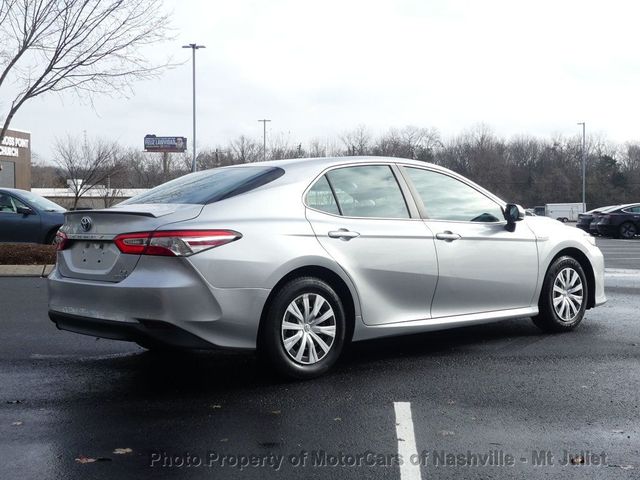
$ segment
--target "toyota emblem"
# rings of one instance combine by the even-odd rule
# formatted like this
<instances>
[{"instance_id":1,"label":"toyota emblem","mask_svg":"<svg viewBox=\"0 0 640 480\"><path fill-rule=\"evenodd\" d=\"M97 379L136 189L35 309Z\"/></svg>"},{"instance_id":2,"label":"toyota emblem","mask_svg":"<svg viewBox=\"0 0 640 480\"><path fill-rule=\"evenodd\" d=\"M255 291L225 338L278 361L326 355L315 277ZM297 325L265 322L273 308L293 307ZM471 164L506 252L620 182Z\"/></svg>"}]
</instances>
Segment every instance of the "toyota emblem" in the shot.
<instances>
[{"instance_id":1,"label":"toyota emblem","mask_svg":"<svg viewBox=\"0 0 640 480\"><path fill-rule=\"evenodd\" d=\"M83 231L86 232L90 231L92 227L92 221L90 217L85 216L84 218L83 216L80 222L80 226Z\"/></svg>"}]
</instances>

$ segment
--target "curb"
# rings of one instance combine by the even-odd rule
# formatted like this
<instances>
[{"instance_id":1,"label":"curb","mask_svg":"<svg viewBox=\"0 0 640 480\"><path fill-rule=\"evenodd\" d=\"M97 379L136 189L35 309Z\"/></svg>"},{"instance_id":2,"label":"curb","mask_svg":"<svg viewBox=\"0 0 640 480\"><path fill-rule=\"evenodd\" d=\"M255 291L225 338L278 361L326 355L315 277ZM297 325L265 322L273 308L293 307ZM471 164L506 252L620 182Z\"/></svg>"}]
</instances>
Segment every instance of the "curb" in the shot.
<instances>
[{"instance_id":1,"label":"curb","mask_svg":"<svg viewBox=\"0 0 640 480\"><path fill-rule=\"evenodd\" d=\"M0 277L46 277L53 270L54 265L0 265Z\"/></svg>"}]
</instances>

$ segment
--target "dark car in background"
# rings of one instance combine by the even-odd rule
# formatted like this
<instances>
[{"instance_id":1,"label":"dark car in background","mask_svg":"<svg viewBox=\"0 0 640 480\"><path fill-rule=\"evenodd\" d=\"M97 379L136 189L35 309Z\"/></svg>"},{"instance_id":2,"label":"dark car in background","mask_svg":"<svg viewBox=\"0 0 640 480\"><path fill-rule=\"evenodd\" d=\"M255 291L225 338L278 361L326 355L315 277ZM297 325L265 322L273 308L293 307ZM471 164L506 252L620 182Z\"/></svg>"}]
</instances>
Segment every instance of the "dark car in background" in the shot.
<instances>
[{"instance_id":1,"label":"dark car in background","mask_svg":"<svg viewBox=\"0 0 640 480\"><path fill-rule=\"evenodd\" d=\"M64 208L39 195L25 190L5 188L0 188L0 242L53 243L58 229L64 222Z\"/></svg>"},{"instance_id":2,"label":"dark car in background","mask_svg":"<svg viewBox=\"0 0 640 480\"><path fill-rule=\"evenodd\" d=\"M618 238L631 239L635 237L640 231L640 203L634 204L619 205L605 212L601 212L597 221L596 227L600 235Z\"/></svg>"},{"instance_id":3,"label":"dark car in background","mask_svg":"<svg viewBox=\"0 0 640 480\"><path fill-rule=\"evenodd\" d=\"M598 235L597 227L596 226L601 214L617 208L621 205L611 205L607 206L601 207L582 213L578 215L578 219L576 227L584 231L593 235Z\"/></svg>"}]
</instances>

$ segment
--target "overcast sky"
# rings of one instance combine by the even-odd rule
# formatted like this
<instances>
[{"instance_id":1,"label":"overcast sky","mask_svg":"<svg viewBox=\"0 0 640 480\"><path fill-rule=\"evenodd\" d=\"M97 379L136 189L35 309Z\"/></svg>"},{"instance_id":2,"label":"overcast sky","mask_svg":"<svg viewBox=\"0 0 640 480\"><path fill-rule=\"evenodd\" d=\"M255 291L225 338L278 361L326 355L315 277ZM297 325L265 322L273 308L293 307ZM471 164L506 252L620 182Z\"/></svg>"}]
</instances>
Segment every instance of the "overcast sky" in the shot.
<instances>
[{"instance_id":1,"label":"overcast sky","mask_svg":"<svg viewBox=\"0 0 640 480\"><path fill-rule=\"evenodd\" d=\"M444 136L456 134L484 122L500 135L576 135L579 129L575 122L586 121L588 131L603 134L615 141L640 140L638 117L640 77L639 31L640 5L636 1L511 0L225 0L167 0L167 8L172 11L176 40L148 52L153 55L173 54L176 61L190 60L190 51L179 46L195 41L208 47L197 52L198 106L198 147L221 145L241 134L262 139L261 117L271 119L268 136L284 135L292 141L330 138L364 123L375 133L394 127L412 125L438 128ZM44 160L51 158L54 139L68 134L98 136L142 149L144 134L183 135L191 141L191 65L189 61L157 79L138 83L131 98L98 98L93 108L70 95L48 95L28 102L14 119L12 127L32 131L32 147Z\"/></svg>"}]
</instances>

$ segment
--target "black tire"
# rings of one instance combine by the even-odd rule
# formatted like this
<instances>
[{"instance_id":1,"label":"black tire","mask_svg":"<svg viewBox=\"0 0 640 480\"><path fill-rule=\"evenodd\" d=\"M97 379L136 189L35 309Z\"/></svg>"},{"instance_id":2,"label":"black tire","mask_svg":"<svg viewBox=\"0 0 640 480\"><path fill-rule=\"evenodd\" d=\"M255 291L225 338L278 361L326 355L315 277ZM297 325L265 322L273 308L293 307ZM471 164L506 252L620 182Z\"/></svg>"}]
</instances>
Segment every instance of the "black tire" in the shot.
<instances>
[{"instance_id":1,"label":"black tire","mask_svg":"<svg viewBox=\"0 0 640 480\"><path fill-rule=\"evenodd\" d=\"M588 301L588 287L585 273L577 260L569 256L563 256L556 259L551 265L546 273L539 300L539 315L532 317L533 323L545 332L565 332L575 329L583 319ZM566 311L560 306L554 307L554 299L562 298L563 294L554 290L556 282L563 282L559 275L564 275L567 269L576 273L581 283L582 300L578 309L574 300L568 297L566 299ZM567 314L564 318L558 313L557 309ZM566 290L573 290L578 283L576 283ZM571 305L577 310L574 315ZM561 299L558 305L565 303Z\"/></svg>"},{"instance_id":2,"label":"black tire","mask_svg":"<svg viewBox=\"0 0 640 480\"><path fill-rule=\"evenodd\" d=\"M633 239L637 233L637 229L634 223L630 222L626 222L621 224L619 228L619 237L625 239Z\"/></svg>"},{"instance_id":3,"label":"black tire","mask_svg":"<svg viewBox=\"0 0 640 480\"><path fill-rule=\"evenodd\" d=\"M54 244L56 239L56 236L58 229L57 227L49 232L45 238L45 239L44 243L50 245Z\"/></svg>"},{"instance_id":4,"label":"black tire","mask_svg":"<svg viewBox=\"0 0 640 480\"><path fill-rule=\"evenodd\" d=\"M333 288L323 280L313 277L299 277L290 281L280 288L271 301L261 325L258 346L260 356L268 361L278 373L288 378L307 379L319 376L327 372L335 363L341 355L345 343L346 325L345 310L339 297ZM330 323L329 327L335 326L333 339L327 334L313 330L311 324L305 325L306 319L297 320L288 308L293 302L299 303L306 294L309 301L309 310L313 310L319 296L327 303L320 302L322 307L318 314L318 319L328 313L334 314L324 321ZM321 338L329 349L325 352L323 349L317 350L312 335ZM285 339L295 337L301 331L300 341L290 342L289 352L285 346ZM292 323L301 327L297 330L286 330L283 322ZM294 356L296 346L298 346L297 352L303 351L301 359L297 361ZM310 347L305 341L308 337L314 345ZM316 356L317 360L311 355L312 348ZM305 361L304 351L308 352ZM314 303L310 304L312 298Z\"/></svg>"}]
</instances>

